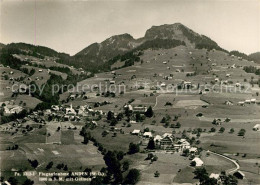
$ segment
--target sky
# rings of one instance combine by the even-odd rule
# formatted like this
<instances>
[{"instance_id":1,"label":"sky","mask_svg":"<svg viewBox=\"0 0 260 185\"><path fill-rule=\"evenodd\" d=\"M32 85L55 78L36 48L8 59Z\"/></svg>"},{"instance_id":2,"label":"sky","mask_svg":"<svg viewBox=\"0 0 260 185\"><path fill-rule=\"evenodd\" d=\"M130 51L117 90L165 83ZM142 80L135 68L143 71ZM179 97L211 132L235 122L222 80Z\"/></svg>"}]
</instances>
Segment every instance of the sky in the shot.
<instances>
[{"instance_id":1,"label":"sky","mask_svg":"<svg viewBox=\"0 0 260 185\"><path fill-rule=\"evenodd\" d=\"M105 0L14 0L0 0L0 42L6 44L14 42L22 42L49 47L58 51L67 53L73 55L94 42L100 42L114 35L129 33L135 38L143 37L147 29L154 25L172 24L178 22L183 24L196 32L207 36L218 43L223 48L229 50L237 50L249 54L255 52L260 51L260 0L156 0L113 0L111 1Z\"/></svg>"}]
</instances>

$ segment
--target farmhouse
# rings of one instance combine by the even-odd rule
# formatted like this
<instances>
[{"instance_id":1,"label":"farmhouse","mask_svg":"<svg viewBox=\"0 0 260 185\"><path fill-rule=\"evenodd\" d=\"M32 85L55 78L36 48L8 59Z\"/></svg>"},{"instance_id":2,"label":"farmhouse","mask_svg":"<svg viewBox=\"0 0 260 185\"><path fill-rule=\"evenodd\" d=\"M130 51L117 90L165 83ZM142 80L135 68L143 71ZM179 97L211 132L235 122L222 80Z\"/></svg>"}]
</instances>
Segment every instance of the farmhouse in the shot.
<instances>
[{"instance_id":1,"label":"farmhouse","mask_svg":"<svg viewBox=\"0 0 260 185\"><path fill-rule=\"evenodd\" d=\"M220 174L211 173L209 177L212 178L216 179L220 184L221 181Z\"/></svg>"},{"instance_id":2,"label":"farmhouse","mask_svg":"<svg viewBox=\"0 0 260 185\"><path fill-rule=\"evenodd\" d=\"M16 113L16 114L20 113L23 109L23 107L16 105L6 105L4 108L4 114L12 114Z\"/></svg>"},{"instance_id":3,"label":"farmhouse","mask_svg":"<svg viewBox=\"0 0 260 185\"><path fill-rule=\"evenodd\" d=\"M251 102L251 100L249 99L244 101L246 102L244 103L250 104Z\"/></svg>"},{"instance_id":4,"label":"farmhouse","mask_svg":"<svg viewBox=\"0 0 260 185\"><path fill-rule=\"evenodd\" d=\"M110 85L115 84L115 81L110 81Z\"/></svg>"},{"instance_id":5,"label":"farmhouse","mask_svg":"<svg viewBox=\"0 0 260 185\"><path fill-rule=\"evenodd\" d=\"M60 109L58 105L52 105L51 108L51 110L55 111L59 111Z\"/></svg>"},{"instance_id":6,"label":"farmhouse","mask_svg":"<svg viewBox=\"0 0 260 185\"><path fill-rule=\"evenodd\" d=\"M166 85L163 81L163 84L162 82L160 86L162 87L166 87Z\"/></svg>"},{"instance_id":7,"label":"farmhouse","mask_svg":"<svg viewBox=\"0 0 260 185\"><path fill-rule=\"evenodd\" d=\"M149 138L153 137L152 133L150 132L144 132L143 137Z\"/></svg>"},{"instance_id":8,"label":"farmhouse","mask_svg":"<svg viewBox=\"0 0 260 185\"><path fill-rule=\"evenodd\" d=\"M191 147L189 150L190 153L193 154L197 153L198 149L195 147Z\"/></svg>"},{"instance_id":9,"label":"farmhouse","mask_svg":"<svg viewBox=\"0 0 260 185\"><path fill-rule=\"evenodd\" d=\"M256 103L256 99L251 99L250 102L252 103Z\"/></svg>"},{"instance_id":10,"label":"farmhouse","mask_svg":"<svg viewBox=\"0 0 260 185\"><path fill-rule=\"evenodd\" d=\"M245 178L245 174L243 172L239 171L238 171L233 174L233 175L239 179L244 179Z\"/></svg>"},{"instance_id":11,"label":"farmhouse","mask_svg":"<svg viewBox=\"0 0 260 185\"><path fill-rule=\"evenodd\" d=\"M241 106L244 106L245 102L244 101L240 101L237 103Z\"/></svg>"},{"instance_id":12,"label":"farmhouse","mask_svg":"<svg viewBox=\"0 0 260 185\"><path fill-rule=\"evenodd\" d=\"M133 107L133 112L135 113L139 112L140 113L145 113L147 111L147 107L145 106L137 106Z\"/></svg>"},{"instance_id":13,"label":"farmhouse","mask_svg":"<svg viewBox=\"0 0 260 185\"><path fill-rule=\"evenodd\" d=\"M133 130L131 134L134 135L139 135L137 136L141 135L141 131L139 130L135 130L137 129Z\"/></svg>"},{"instance_id":14,"label":"farmhouse","mask_svg":"<svg viewBox=\"0 0 260 185\"><path fill-rule=\"evenodd\" d=\"M155 143L159 144L162 139L163 138L159 135L156 135L154 138Z\"/></svg>"},{"instance_id":15,"label":"farmhouse","mask_svg":"<svg viewBox=\"0 0 260 185\"><path fill-rule=\"evenodd\" d=\"M228 105L232 105L234 104L230 101L228 100L224 102L226 103L224 104Z\"/></svg>"},{"instance_id":16,"label":"farmhouse","mask_svg":"<svg viewBox=\"0 0 260 185\"><path fill-rule=\"evenodd\" d=\"M197 157L195 158L191 161L195 161L196 165L194 166L203 166L204 162L199 158Z\"/></svg>"},{"instance_id":17,"label":"farmhouse","mask_svg":"<svg viewBox=\"0 0 260 185\"><path fill-rule=\"evenodd\" d=\"M226 74L226 77L231 77L231 74Z\"/></svg>"},{"instance_id":18,"label":"farmhouse","mask_svg":"<svg viewBox=\"0 0 260 185\"><path fill-rule=\"evenodd\" d=\"M174 149L173 142L173 138L167 135L167 136L162 139L161 138L160 144L160 148L166 150L173 150Z\"/></svg>"},{"instance_id":19,"label":"farmhouse","mask_svg":"<svg viewBox=\"0 0 260 185\"><path fill-rule=\"evenodd\" d=\"M185 140L187 139L180 139L175 145L174 143L174 147L175 151L180 152L186 149L189 149L190 147L190 143Z\"/></svg>"},{"instance_id":20,"label":"farmhouse","mask_svg":"<svg viewBox=\"0 0 260 185\"><path fill-rule=\"evenodd\" d=\"M72 104L71 103L70 107L65 109L66 116L67 115L76 115L76 111L72 108Z\"/></svg>"},{"instance_id":21,"label":"farmhouse","mask_svg":"<svg viewBox=\"0 0 260 185\"><path fill-rule=\"evenodd\" d=\"M73 94L68 97L72 100L75 100L76 96L77 95Z\"/></svg>"},{"instance_id":22,"label":"farmhouse","mask_svg":"<svg viewBox=\"0 0 260 185\"><path fill-rule=\"evenodd\" d=\"M256 124L253 128L254 131L260 131L260 124Z\"/></svg>"}]
</instances>

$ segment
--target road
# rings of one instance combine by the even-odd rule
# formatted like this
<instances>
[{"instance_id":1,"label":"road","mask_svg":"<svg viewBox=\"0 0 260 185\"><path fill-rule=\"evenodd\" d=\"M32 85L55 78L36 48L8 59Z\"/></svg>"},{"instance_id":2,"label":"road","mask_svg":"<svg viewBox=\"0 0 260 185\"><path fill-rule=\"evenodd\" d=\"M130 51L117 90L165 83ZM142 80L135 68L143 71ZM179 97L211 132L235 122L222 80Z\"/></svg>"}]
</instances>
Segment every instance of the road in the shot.
<instances>
[{"instance_id":1,"label":"road","mask_svg":"<svg viewBox=\"0 0 260 185\"><path fill-rule=\"evenodd\" d=\"M240 168L239 164L234 160L227 157L227 156L220 154L210 151L206 151L212 154L217 155L226 159L232 162L236 167L228 170L227 169L228 173L229 174L233 173L239 170Z\"/></svg>"}]
</instances>

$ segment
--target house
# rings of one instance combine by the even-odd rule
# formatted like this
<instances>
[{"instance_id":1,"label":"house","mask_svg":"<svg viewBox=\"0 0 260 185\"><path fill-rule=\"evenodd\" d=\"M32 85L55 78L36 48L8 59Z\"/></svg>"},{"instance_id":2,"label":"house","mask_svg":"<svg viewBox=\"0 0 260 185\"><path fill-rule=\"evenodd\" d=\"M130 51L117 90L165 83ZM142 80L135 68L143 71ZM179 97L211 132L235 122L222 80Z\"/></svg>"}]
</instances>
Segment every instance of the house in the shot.
<instances>
[{"instance_id":1,"label":"house","mask_svg":"<svg viewBox=\"0 0 260 185\"><path fill-rule=\"evenodd\" d=\"M198 167L203 166L204 163L200 158L196 157L191 161L195 161L196 163L195 167L196 166L200 166Z\"/></svg>"},{"instance_id":2,"label":"house","mask_svg":"<svg viewBox=\"0 0 260 185\"><path fill-rule=\"evenodd\" d=\"M198 149L195 147L191 147L189 150L190 153L193 154L197 153Z\"/></svg>"},{"instance_id":3,"label":"house","mask_svg":"<svg viewBox=\"0 0 260 185\"><path fill-rule=\"evenodd\" d=\"M253 128L254 131L260 131L260 124L256 124Z\"/></svg>"},{"instance_id":4,"label":"house","mask_svg":"<svg viewBox=\"0 0 260 185\"><path fill-rule=\"evenodd\" d=\"M115 81L110 81L110 85L115 84Z\"/></svg>"},{"instance_id":5,"label":"house","mask_svg":"<svg viewBox=\"0 0 260 185\"><path fill-rule=\"evenodd\" d=\"M224 102L226 103L224 104L228 105L232 105L234 104L230 101L228 100Z\"/></svg>"},{"instance_id":6,"label":"house","mask_svg":"<svg viewBox=\"0 0 260 185\"><path fill-rule=\"evenodd\" d=\"M231 74L226 74L226 77L231 77Z\"/></svg>"},{"instance_id":7,"label":"house","mask_svg":"<svg viewBox=\"0 0 260 185\"><path fill-rule=\"evenodd\" d=\"M133 112L135 113L139 112L140 113L145 113L147 111L147 107L145 106L137 106L133 107Z\"/></svg>"},{"instance_id":8,"label":"house","mask_svg":"<svg viewBox=\"0 0 260 185\"><path fill-rule=\"evenodd\" d=\"M156 135L154 138L154 142L158 144L159 144L162 139L163 138L159 135Z\"/></svg>"},{"instance_id":9,"label":"house","mask_svg":"<svg viewBox=\"0 0 260 185\"><path fill-rule=\"evenodd\" d=\"M245 100L245 102L246 104L250 104L251 102L251 100L249 99L247 100Z\"/></svg>"},{"instance_id":10,"label":"house","mask_svg":"<svg viewBox=\"0 0 260 185\"><path fill-rule=\"evenodd\" d=\"M233 175L239 179L244 179L245 178L245 174L243 172L239 171L238 171L233 174Z\"/></svg>"},{"instance_id":11,"label":"house","mask_svg":"<svg viewBox=\"0 0 260 185\"><path fill-rule=\"evenodd\" d=\"M75 100L76 96L77 95L73 94L68 97L72 100Z\"/></svg>"},{"instance_id":12,"label":"house","mask_svg":"<svg viewBox=\"0 0 260 185\"><path fill-rule=\"evenodd\" d=\"M167 61L164 61L163 64L167 64Z\"/></svg>"},{"instance_id":13,"label":"house","mask_svg":"<svg viewBox=\"0 0 260 185\"><path fill-rule=\"evenodd\" d=\"M131 112L133 109L132 105L128 104L124 106L124 109L127 109L128 108Z\"/></svg>"},{"instance_id":14,"label":"house","mask_svg":"<svg viewBox=\"0 0 260 185\"><path fill-rule=\"evenodd\" d=\"M152 133L150 132L144 132L143 137L149 138L153 137Z\"/></svg>"},{"instance_id":15,"label":"house","mask_svg":"<svg viewBox=\"0 0 260 185\"><path fill-rule=\"evenodd\" d=\"M173 137L172 133L164 133L162 136L162 138L169 137Z\"/></svg>"},{"instance_id":16,"label":"house","mask_svg":"<svg viewBox=\"0 0 260 185\"><path fill-rule=\"evenodd\" d=\"M213 178L217 180L219 184L221 181L220 174L211 173L209 177L209 178Z\"/></svg>"},{"instance_id":17,"label":"house","mask_svg":"<svg viewBox=\"0 0 260 185\"><path fill-rule=\"evenodd\" d=\"M70 107L65 109L65 114L68 115L76 115L76 111L72 108L72 104L71 103Z\"/></svg>"},{"instance_id":18,"label":"house","mask_svg":"<svg viewBox=\"0 0 260 185\"><path fill-rule=\"evenodd\" d=\"M23 107L16 105L6 105L4 108L4 114L12 114L16 113L16 114L20 113L23 109Z\"/></svg>"},{"instance_id":19,"label":"house","mask_svg":"<svg viewBox=\"0 0 260 185\"><path fill-rule=\"evenodd\" d=\"M173 138L172 137L167 135L167 136L162 139L161 138L160 144L160 148L166 150L174 150L173 142Z\"/></svg>"},{"instance_id":20,"label":"house","mask_svg":"<svg viewBox=\"0 0 260 185\"><path fill-rule=\"evenodd\" d=\"M212 66L216 66L216 63L212 63Z\"/></svg>"},{"instance_id":21,"label":"house","mask_svg":"<svg viewBox=\"0 0 260 185\"><path fill-rule=\"evenodd\" d=\"M41 69L37 70L40 72L43 72L43 70Z\"/></svg>"},{"instance_id":22,"label":"house","mask_svg":"<svg viewBox=\"0 0 260 185\"><path fill-rule=\"evenodd\" d=\"M242 85L240 83L236 83L235 85L236 87L240 87Z\"/></svg>"},{"instance_id":23,"label":"house","mask_svg":"<svg viewBox=\"0 0 260 185\"><path fill-rule=\"evenodd\" d=\"M133 135L139 135L137 136L141 135L141 131L139 130L135 130L137 129L134 130L130 133Z\"/></svg>"},{"instance_id":24,"label":"house","mask_svg":"<svg viewBox=\"0 0 260 185\"><path fill-rule=\"evenodd\" d=\"M190 143L185 140L187 139L180 139L175 145L174 143L174 147L175 151L180 152L186 149L189 149L190 147Z\"/></svg>"},{"instance_id":25,"label":"house","mask_svg":"<svg viewBox=\"0 0 260 185\"><path fill-rule=\"evenodd\" d=\"M250 102L255 104L256 103L256 99L250 99Z\"/></svg>"},{"instance_id":26,"label":"house","mask_svg":"<svg viewBox=\"0 0 260 185\"><path fill-rule=\"evenodd\" d=\"M219 78L215 78L215 82L219 82L220 81Z\"/></svg>"},{"instance_id":27,"label":"house","mask_svg":"<svg viewBox=\"0 0 260 185\"><path fill-rule=\"evenodd\" d=\"M182 86L183 89L190 89L192 87L192 83L187 81L183 81L181 86Z\"/></svg>"},{"instance_id":28,"label":"house","mask_svg":"<svg viewBox=\"0 0 260 185\"><path fill-rule=\"evenodd\" d=\"M162 82L160 86L162 87L166 87L166 85L163 81L163 84Z\"/></svg>"},{"instance_id":29,"label":"house","mask_svg":"<svg viewBox=\"0 0 260 185\"><path fill-rule=\"evenodd\" d=\"M51 108L51 110L55 111L59 111L60 109L58 105L52 105Z\"/></svg>"},{"instance_id":30,"label":"house","mask_svg":"<svg viewBox=\"0 0 260 185\"><path fill-rule=\"evenodd\" d=\"M237 103L241 106L244 106L245 102L244 101L240 101Z\"/></svg>"}]
</instances>

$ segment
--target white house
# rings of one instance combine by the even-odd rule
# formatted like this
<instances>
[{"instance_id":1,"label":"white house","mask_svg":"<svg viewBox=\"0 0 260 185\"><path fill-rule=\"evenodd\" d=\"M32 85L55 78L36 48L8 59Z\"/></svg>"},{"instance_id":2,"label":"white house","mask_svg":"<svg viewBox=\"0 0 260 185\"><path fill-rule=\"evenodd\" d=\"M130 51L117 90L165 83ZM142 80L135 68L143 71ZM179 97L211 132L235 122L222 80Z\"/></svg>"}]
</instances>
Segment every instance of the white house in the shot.
<instances>
[{"instance_id":1,"label":"white house","mask_svg":"<svg viewBox=\"0 0 260 185\"><path fill-rule=\"evenodd\" d=\"M191 147L189 150L189 152L193 154L197 152L199 150L195 147Z\"/></svg>"},{"instance_id":2,"label":"white house","mask_svg":"<svg viewBox=\"0 0 260 185\"><path fill-rule=\"evenodd\" d=\"M256 124L253 128L254 131L260 131L260 124Z\"/></svg>"},{"instance_id":3,"label":"white house","mask_svg":"<svg viewBox=\"0 0 260 185\"><path fill-rule=\"evenodd\" d=\"M153 137L152 133L150 132L145 132L143 135L144 137L149 138Z\"/></svg>"},{"instance_id":4,"label":"white house","mask_svg":"<svg viewBox=\"0 0 260 185\"><path fill-rule=\"evenodd\" d=\"M160 86L162 87L166 87L166 85L163 81L163 84L162 82Z\"/></svg>"},{"instance_id":5,"label":"white house","mask_svg":"<svg viewBox=\"0 0 260 185\"><path fill-rule=\"evenodd\" d=\"M162 138L160 135L156 135L154 138L155 143L156 142L160 142L162 139Z\"/></svg>"},{"instance_id":6,"label":"white house","mask_svg":"<svg viewBox=\"0 0 260 185\"><path fill-rule=\"evenodd\" d=\"M196 163L195 167L196 166L203 166L204 163L200 158L196 157L191 161L195 161Z\"/></svg>"},{"instance_id":7,"label":"white house","mask_svg":"<svg viewBox=\"0 0 260 185\"><path fill-rule=\"evenodd\" d=\"M66 115L76 115L76 111L72 108L72 104L71 103L70 107L65 109Z\"/></svg>"},{"instance_id":8,"label":"white house","mask_svg":"<svg viewBox=\"0 0 260 185\"><path fill-rule=\"evenodd\" d=\"M231 77L231 74L226 74L226 77Z\"/></svg>"},{"instance_id":9,"label":"white house","mask_svg":"<svg viewBox=\"0 0 260 185\"><path fill-rule=\"evenodd\" d=\"M140 135L141 133L141 131L139 130L135 130L137 129L133 130L131 134L134 135Z\"/></svg>"},{"instance_id":10,"label":"white house","mask_svg":"<svg viewBox=\"0 0 260 185\"><path fill-rule=\"evenodd\" d=\"M252 103L256 103L256 99L251 99L250 102Z\"/></svg>"}]
</instances>

